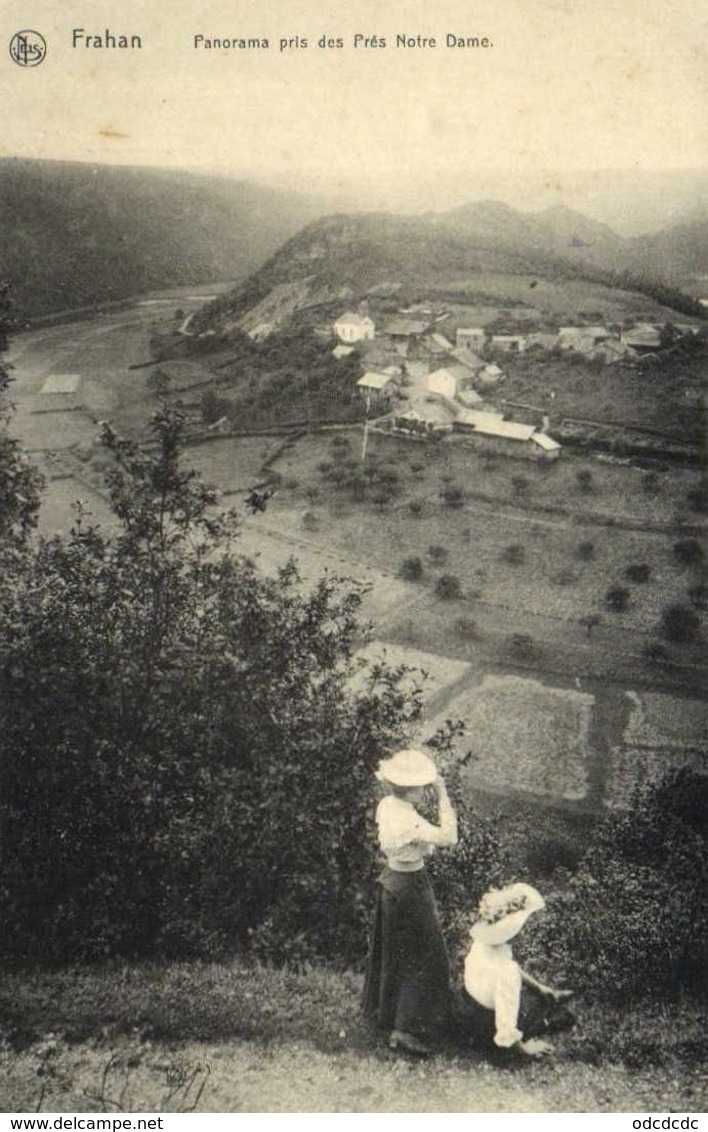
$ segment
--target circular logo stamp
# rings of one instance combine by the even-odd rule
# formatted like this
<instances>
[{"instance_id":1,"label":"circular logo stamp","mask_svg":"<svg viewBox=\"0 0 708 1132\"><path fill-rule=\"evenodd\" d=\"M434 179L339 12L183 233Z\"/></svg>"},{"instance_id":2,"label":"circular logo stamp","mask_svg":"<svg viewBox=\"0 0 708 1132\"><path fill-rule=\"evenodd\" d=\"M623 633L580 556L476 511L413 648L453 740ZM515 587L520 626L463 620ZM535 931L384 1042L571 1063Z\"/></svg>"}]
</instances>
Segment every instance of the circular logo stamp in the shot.
<instances>
[{"instance_id":1,"label":"circular logo stamp","mask_svg":"<svg viewBox=\"0 0 708 1132\"><path fill-rule=\"evenodd\" d=\"M44 61L47 51L47 44L42 34L34 30L28 29L16 32L10 41L9 48L10 57L19 67L35 67Z\"/></svg>"}]
</instances>

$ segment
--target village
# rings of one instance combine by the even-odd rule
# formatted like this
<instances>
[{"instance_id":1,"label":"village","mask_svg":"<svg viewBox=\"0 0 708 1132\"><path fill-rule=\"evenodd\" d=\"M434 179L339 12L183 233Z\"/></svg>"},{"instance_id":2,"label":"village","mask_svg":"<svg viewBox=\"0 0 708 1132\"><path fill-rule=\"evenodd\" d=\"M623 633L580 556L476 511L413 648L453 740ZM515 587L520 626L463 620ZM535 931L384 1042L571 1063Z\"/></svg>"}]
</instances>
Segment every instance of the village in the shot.
<instances>
[{"instance_id":1,"label":"village","mask_svg":"<svg viewBox=\"0 0 708 1132\"><path fill-rule=\"evenodd\" d=\"M450 311L420 304L402 310L379 331L364 302L359 310L348 310L337 318L331 329L338 341L332 352L337 359L358 351L365 371L355 384L365 401L367 418L375 418L377 425L416 438L458 433L472 438L475 445L486 451L549 462L558 459L562 445L548 433L550 419L546 413L529 406L521 419L514 419L499 397L507 374L507 360L528 354L542 362L545 357L581 360L599 367L645 365L680 340L699 333L700 328L691 324L640 322L625 326L575 325L523 333L495 333L479 326L459 325Z\"/></svg>"}]
</instances>

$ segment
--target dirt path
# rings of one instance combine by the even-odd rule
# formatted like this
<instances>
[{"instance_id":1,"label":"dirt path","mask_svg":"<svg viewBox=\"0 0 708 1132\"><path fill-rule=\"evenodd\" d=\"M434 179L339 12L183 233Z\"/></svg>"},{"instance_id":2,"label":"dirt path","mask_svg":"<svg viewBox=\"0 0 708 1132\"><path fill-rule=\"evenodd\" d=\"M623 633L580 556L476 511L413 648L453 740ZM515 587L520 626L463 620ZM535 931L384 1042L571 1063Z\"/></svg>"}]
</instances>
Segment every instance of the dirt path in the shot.
<instances>
[{"instance_id":1,"label":"dirt path","mask_svg":"<svg viewBox=\"0 0 708 1132\"><path fill-rule=\"evenodd\" d=\"M614 1067L597 1068L558 1060L508 1070L458 1057L441 1057L419 1064L387 1054L365 1055L346 1050L326 1055L302 1043L270 1045L264 1048L242 1041L172 1047L160 1043L128 1042L111 1048L86 1046L63 1047L58 1054L42 1055L47 1046L33 1047L21 1055L0 1052L0 1108L7 1112L142 1112L508 1112L699 1111L706 1106L698 1073L692 1081L665 1071L640 1072ZM36 1068L43 1063L46 1071L38 1077Z\"/></svg>"}]
</instances>

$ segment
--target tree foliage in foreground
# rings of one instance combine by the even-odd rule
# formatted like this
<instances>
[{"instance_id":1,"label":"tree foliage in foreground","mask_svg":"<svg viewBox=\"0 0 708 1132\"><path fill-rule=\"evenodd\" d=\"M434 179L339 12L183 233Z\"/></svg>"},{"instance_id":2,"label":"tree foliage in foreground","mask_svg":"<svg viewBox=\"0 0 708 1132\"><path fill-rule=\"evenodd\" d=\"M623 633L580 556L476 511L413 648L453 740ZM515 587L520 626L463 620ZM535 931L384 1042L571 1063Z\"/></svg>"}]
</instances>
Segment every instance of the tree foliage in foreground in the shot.
<instances>
[{"instance_id":1,"label":"tree foliage in foreground","mask_svg":"<svg viewBox=\"0 0 708 1132\"><path fill-rule=\"evenodd\" d=\"M58 961L107 955L191 955L248 947L272 959L362 955L374 861L370 788L372 771L384 752L405 739L407 725L419 712L419 696L399 691L400 672L378 667L359 673L353 656L362 591L327 578L306 590L291 563L269 579L231 549L236 518L216 512L214 494L180 463L182 420L162 410L153 417L154 446L146 455L104 426L103 438L114 462L107 476L114 521L101 528L80 513L67 536L26 543L0 581L0 811L3 863L1 901L5 953Z\"/></svg>"}]
</instances>

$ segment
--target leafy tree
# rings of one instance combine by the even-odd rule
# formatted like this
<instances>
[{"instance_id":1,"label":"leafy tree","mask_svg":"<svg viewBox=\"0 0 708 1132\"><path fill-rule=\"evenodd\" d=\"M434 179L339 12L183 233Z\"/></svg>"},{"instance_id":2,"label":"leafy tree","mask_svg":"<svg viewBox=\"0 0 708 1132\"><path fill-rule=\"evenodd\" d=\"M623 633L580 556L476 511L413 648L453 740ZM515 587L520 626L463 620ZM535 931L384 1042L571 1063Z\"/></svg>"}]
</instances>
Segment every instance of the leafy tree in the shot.
<instances>
[{"instance_id":1,"label":"leafy tree","mask_svg":"<svg viewBox=\"0 0 708 1132\"><path fill-rule=\"evenodd\" d=\"M585 540L578 543L575 550L575 556L582 561L588 561L593 559L595 555L595 546L593 542L588 540Z\"/></svg>"},{"instance_id":2,"label":"leafy tree","mask_svg":"<svg viewBox=\"0 0 708 1132\"><path fill-rule=\"evenodd\" d=\"M511 565L521 565L526 559L526 552L525 547L521 544L509 544L503 551L501 555L502 560Z\"/></svg>"},{"instance_id":3,"label":"leafy tree","mask_svg":"<svg viewBox=\"0 0 708 1132\"><path fill-rule=\"evenodd\" d=\"M687 538L676 541L673 545L674 556L684 565L692 565L701 562L704 556L704 551L700 542L694 538Z\"/></svg>"},{"instance_id":4,"label":"leafy tree","mask_svg":"<svg viewBox=\"0 0 708 1132\"><path fill-rule=\"evenodd\" d=\"M427 553L433 563L441 564L447 560L448 556L448 550L443 546L438 544L434 544L430 546L429 545Z\"/></svg>"},{"instance_id":5,"label":"leafy tree","mask_svg":"<svg viewBox=\"0 0 708 1132\"><path fill-rule=\"evenodd\" d=\"M591 492L593 487L593 479L592 472L588 469L580 469L576 474L576 480L579 490L585 493Z\"/></svg>"},{"instance_id":6,"label":"leafy tree","mask_svg":"<svg viewBox=\"0 0 708 1132\"><path fill-rule=\"evenodd\" d=\"M455 575L451 574L443 574L438 577L435 588L436 595L444 600L455 600L461 597L462 592L459 578Z\"/></svg>"},{"instance_id":7,"label":"leafy tree","mask_svg":"<svg viewBox=\"0 0 708 1132\"><path fill-rule=\"evenodd\" d=\"M699 636L701 624L700 618L693 607L679 603L668 606L662 613L661 620L661 633L667 639L674 642L686 642L694 640Z\"/></svg>"},{"instance_id":8,"label":"leafy tree","mask_svg":"<svg viewBox=\"0 0 708 1132\"><path fill-rule=\"evenodd\" d=\"M708 779L702 774L684 769L670 772L665 779L641 790L628 811L608 817L595 835L567 892L553 900L534 934L532 947L559 976L580 989L591 988L596 995L615 1001L651 993L705 985L706 904L704 896L708 875Z\"/></svg>"},{"instance_id":9,"label":"leafy tree","mask_svg":"<svg viewBox=\"0 0 708 1132\"><path fill-rule=\"evenodd\" d=\"M631 582L641 584L646 583L650 579L652 571L651 566L645 563L637 563L628 565L624 572L627 579Z\"/></svg>"},{"instance_id":10,"label":"leafy tree","mask_svg":"<svg viewBox=\"0 0 708 1132\"><path fill-rule=\"evenodd\" d=\"M403 670L367 667L353 684L361 591L328 577L305 589L292 562L269 579L231 549L236 516L218 511L214 493L181 463L182 418L164 409L154 416L152 450L143 452L104 426L103 441L114 458L108 481L114 522L104 528L89 524L80 509L69 535L38 541L0 579L0 732L3 736L0 799L3 864L2 908L5 953L56 960L122 955L203 955L246 946L275 961L321 954L351 959L364 949L366 898L374 866L369 791L373 768L384 751L402 741L419 711L419 696L398 689Z\"/></svg>"},{"instance_id":11,"label":"leafy tree","mask_svg":"<svg viewBox=\"0 0 708 1132\"><path fill-rule=\"evenodd\" d=\"M617 585L609 588L605 595L605 604L608 609L613 612L623 612L629 605L630 594L629 590L623 587Z\"/></svg>"},{"instance_id":12,"label":"leafy tree","mask_svg":"<svg viewBox=\"0 0 708 1132\"><path fill-rule=\"evenodd\" d=\"M419 581L423 576L424 570L422 560L417 556L409 556L403 560L400 570L400 574L402 578L408 581Z\"/></svg>"}]
</instances>

